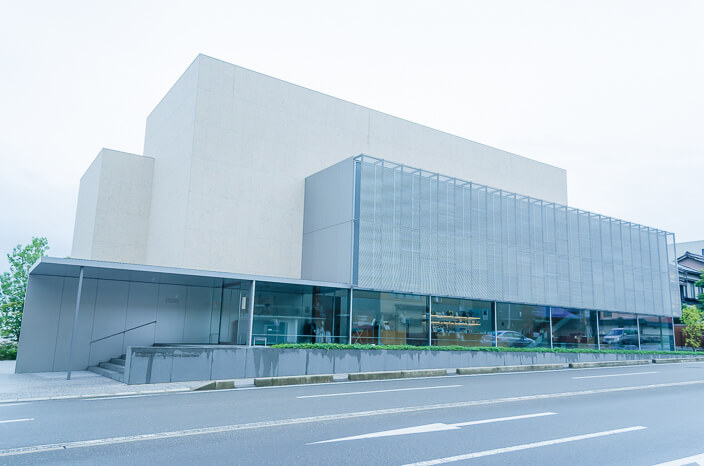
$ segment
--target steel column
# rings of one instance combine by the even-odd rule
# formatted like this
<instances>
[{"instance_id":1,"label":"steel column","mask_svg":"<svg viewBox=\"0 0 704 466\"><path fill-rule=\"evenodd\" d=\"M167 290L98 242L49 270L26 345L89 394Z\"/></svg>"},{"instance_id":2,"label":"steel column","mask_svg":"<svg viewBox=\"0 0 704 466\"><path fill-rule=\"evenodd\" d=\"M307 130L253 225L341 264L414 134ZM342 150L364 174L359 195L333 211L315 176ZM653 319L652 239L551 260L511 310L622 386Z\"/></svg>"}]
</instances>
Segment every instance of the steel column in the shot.
<instances>
[{"instance_id":1,"label":"steel column","mask_svg":"<svg viewBox=\"0 0 704 466\"><path fill-rule=\"evenodd\" d=\"M254 301L256 285L256 280L252 280L251 287L250 295L250 299L248 304L249 322L248 337L248 341L247 346L253 346L253 329L254 307Z\"/></svg>"},{"instance_id":2,"label":"steel column","mask_svg":"<svg viewBox=\"0 0 704 466\"><path fill-rule=\"evenodd\" d=\"M74 349L75 337L77 333L78 329L78 321L80 301L82 292L82 288L84 275L84 268L82 265L80 268L77 292L75 310L72 332L71 337L69 354L68 363L67 376L67 380L71 380L72 364Z\"/></svg>"}]
</instances>

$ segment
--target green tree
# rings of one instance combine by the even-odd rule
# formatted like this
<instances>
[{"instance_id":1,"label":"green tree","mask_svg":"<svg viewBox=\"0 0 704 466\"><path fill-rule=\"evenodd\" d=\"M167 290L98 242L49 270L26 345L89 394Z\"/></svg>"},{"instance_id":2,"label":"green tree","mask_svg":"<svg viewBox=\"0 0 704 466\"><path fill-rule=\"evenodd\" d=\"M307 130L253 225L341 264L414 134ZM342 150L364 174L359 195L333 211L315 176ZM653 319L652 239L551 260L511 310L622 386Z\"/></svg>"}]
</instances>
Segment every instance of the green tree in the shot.
<instances>
[{"instance_id":1,"label":"green tree","mask_svg":"<svg viewBox=\"0 0 704 466\"><path fill-rule=\"evenodd\" d=\"M700 293L697 297L698 302L699 300L699 305L698 305L701 310L704 310L704 293ZM700 276L700 279L694 284L697 288L698 287L704 288L704 271Z\"/></svg>"},{"instance_id":2,"label":"green tree","mask_svg":"<svg viewBox=\"0 0 704 466\"><path fill-rule=\"evenodd\" d=\"M17 342L19 338L29 271L33 264L44 255L49 248L47 239L43 237L38 238L33 237L31 243L25 246L17 245L7 256L10 266L10 271L3 273L0 277L0 335Z\"/></svg>"},{"instance_id":3,"label":"green tree","mask_svg":"<svg viewBox=\"0 0 704 466\"><path fill-rule=\"evenodd\" d=\"M685 341L685 346L689 346L693 348L699 348L701 345L704 328L704 313L697 306L685 305L682 309L682 316L681 320L684 325L683 334Z\"/></svg>"}]
</instances>

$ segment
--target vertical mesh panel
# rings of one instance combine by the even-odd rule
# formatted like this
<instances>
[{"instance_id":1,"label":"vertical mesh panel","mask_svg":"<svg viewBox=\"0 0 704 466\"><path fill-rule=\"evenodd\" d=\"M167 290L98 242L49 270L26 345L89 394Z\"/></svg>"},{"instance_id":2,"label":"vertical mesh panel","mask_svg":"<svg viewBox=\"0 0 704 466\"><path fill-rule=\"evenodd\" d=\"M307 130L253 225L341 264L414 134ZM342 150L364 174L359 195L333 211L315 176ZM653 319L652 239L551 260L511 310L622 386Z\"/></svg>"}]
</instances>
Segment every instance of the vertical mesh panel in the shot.
<instances>
[{"instance_id":1,"label":"vertical mesh panel","mask_svg":"<svg viewBox=\"0 0 704 466\"><path fill-rule=\"evenodd\" d=\"M359 178L355 221L357 226L357 286L374 289L570 307L650 314L670 315L677 302L677 273L674 255L674 238L671 234L610 218L367 157L358 158L357 171Z\"/></svg>"}]
</instances>

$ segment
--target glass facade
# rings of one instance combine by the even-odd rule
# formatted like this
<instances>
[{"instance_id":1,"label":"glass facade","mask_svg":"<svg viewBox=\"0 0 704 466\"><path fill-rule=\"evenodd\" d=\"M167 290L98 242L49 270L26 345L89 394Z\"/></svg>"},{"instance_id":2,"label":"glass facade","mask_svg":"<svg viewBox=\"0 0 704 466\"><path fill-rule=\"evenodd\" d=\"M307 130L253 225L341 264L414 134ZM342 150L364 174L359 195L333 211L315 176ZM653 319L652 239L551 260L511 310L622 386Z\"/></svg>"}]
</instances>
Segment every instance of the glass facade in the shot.
<instances>
[{"instance_id":1,"label":"glass facade","mask_svg":"<svg viewBox=\"0 0 704 466\"><path fill-rule=\"evenodd\" d=\"M431 316L431 330L432 346L450 346L454 345L465 346L493 346L493 338L494 322L491 302L468 300L452 298L432 297L431 302L432 307Z\"/></svg>"},{"instance_id":2,"label":"glass facade","mask_svg":"<svg viewBox=\"0 0 704 466\"><path fill-rule=\"evenodd\" d=\"M641 347L642 350L674 350L673 329L671 318L655 316L639 316L639 324Z\"/></svg>"},{"instance_id":3,"label":"glass facade","mask_svg":"<svg viewBox=\"0 0 704 466\"><path fill-rule=\"evenodd\" d=\"M674 350L672 318L600 311L499 302L354 289L338 288L269 282L257 282L255 287L254 318L251 324L251 345L273 345L281 343L343 343L383 345L444 346L499 346L523 348L556 348ZM246 344L249 330L249 298L252 285L250 281L225 284L222 289L222 307L220 327L220 344Z\"/></svg>"},{"instance_id":4,"label":"glass facade","mask_svg":"<svg viewBox=\"0 0 704 466\"><path fill-rule=\"evenodd\" d=\"M349 316L349 290L281 283L257 282L255 287L254 310L254 319L252 325L252 345L270 345L282 343L344 343L348 342Z\"/></svg>"},{"instance_id":5,"label":"glass facade","mask_svg":"<svg viewBox=\"0 0 704 466\"><path fill-rule=\"evenodd\" d=\"M550 321L548 308L543 306L536 306L520 304L496 303L496 318L497 322L496 339L497 346L518 347L534 347L547 348L551 347L550 338Z\"/></svg>"},{"instance_id":6,"label":"glass facade","mask_svg":"<svg viewBox=\"0 0 704 466\"><path fill-rule=\"evenodd\" d=\"M353 296L352 343L384 345L428 345L427 321L428 317L428 298L424 296L370 291L361 291L355 290Z\"/></svg>"},{"instance_id":7,"label":"glass facade","mask_svg":"<svg viewBox=\"0 0 704 466\"><path fill-rule=\"evenodd\" d=\"M553 347L558 348L577 348L598 349L598 344L597 340L598 334L597 313L593 311L562 308L554 307L550 309L552 321L553 343Z\"/></svg>"},{"instance_id":8,"label":"glass facade","mask_svg":"<svg viewBox=\"0 0 704 466\"><path fill-rule=\"evenodd\" d=\"M251 282L236 282L224 284L221 291L222 297L222 309L220 315L220 325L219 342L225 344L247 344L247 338L249 331L249 306L248 306Z\"/></svg>"}]
</instances>

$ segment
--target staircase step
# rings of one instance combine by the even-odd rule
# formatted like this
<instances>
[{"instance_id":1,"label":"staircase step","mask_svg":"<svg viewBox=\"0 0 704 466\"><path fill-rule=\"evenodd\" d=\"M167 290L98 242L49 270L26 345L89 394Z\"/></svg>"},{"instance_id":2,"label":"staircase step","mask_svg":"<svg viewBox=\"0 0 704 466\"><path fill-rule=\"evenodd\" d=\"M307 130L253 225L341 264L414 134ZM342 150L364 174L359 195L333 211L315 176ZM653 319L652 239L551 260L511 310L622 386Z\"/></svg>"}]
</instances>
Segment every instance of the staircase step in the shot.
<instances>
[{"instance_id":1,"label":"staircase step","mask_svg":"<svg viewBox=\"0 0 704 466\"><path fill-rule=\"evenodd\" d=\"M111 362L100 362L99 365L100 368L111 370L118 373L124 373L124 371L125 367L123 365L115 364Z\"/></svg>"},{"instance_id":2,"label":"staircase step","mask_svg":"<svg viewBox=\"0 0 704 466\"><path fill-rule=\"evenodd\" d=\"M120 382L124 382L124 374L108 369L96 366L92 366L87 368L90 371L109 378L116 380Z\"/></svg>"},{"instance_id":3,"label":"staircase step","mask_svg":"<svg viewBox=\"0 0 704 466\"><path fill-rule=\"evenodd\" d=\"M123 358L111 358L109 362L116 365L125 366L126 360Z\"/></svg>"}]
</instances>

